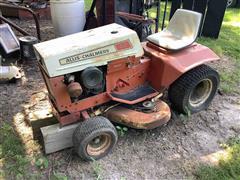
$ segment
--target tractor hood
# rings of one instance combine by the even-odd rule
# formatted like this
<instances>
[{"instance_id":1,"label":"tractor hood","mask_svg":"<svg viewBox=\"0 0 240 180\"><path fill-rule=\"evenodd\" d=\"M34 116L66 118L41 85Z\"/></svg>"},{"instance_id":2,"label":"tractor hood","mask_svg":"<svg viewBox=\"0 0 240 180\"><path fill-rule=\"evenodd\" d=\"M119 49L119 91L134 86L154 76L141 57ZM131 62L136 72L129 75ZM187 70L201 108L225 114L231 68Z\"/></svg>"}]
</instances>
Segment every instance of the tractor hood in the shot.
<instances>
[{"instance_id":1,"label":"tractor hood","mask_svg":"<svg viewBox=\"0 0 240 180\"><path fill-rule=\"evenodd\" d=\"M43 67L49 76L53 77L75 72L80 71L90 66L99 66L106 65L110 61L131 56L135 56L138 57L142 56L144 52L139 39L135 31L117 24L111 24L105 26L59 38L40 43L34 45L34 48L38 56Z\"/></svg>"}]
</instances>

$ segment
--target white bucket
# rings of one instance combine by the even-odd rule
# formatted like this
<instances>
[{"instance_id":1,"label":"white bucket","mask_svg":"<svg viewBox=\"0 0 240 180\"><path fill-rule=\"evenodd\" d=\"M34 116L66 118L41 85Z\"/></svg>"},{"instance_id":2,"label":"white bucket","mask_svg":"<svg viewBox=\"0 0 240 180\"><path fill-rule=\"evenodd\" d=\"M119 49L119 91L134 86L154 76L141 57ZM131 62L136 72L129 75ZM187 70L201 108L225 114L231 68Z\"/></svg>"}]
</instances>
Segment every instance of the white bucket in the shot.
<instances>
[{"instance_id":1,"label":"white bucket","mask_svg":"<svg viewBox=\"0 0 240 180\"><path fill-rule=\"evenodd\" d=\"M84 0L50 0L50 5L52 21L54 28L56 37L64 36L75 33L80 32L83 30L86 20L85 15L84 4Z\"/></svg>"}]
</instances>

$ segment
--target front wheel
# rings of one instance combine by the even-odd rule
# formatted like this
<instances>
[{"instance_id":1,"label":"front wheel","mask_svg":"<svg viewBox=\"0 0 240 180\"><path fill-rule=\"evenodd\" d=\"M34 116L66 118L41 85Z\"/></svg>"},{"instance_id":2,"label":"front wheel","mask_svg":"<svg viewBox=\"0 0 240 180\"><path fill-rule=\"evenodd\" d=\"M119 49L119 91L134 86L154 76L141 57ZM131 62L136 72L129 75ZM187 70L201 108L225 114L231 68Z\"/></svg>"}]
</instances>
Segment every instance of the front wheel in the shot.
<instances>
[{"instance_id":1,"label":"front wheel","mask_svg":"<svg viewBox=\"0 0 240 180\"><path fill-rule=\"evenodd\" d=\"M181 113L187 114L190 113L195 113L207 108L213 99L217 91L220 82L218 73L215 70L210 67L206 65L201 65L197 67L184 74L173 83L169 88L169 99L175 109Z\"/></svg>"},{"instance_id":2,"label":"front wheel","mask_svg":"<svg viewBox=\"0 0 240 180\"><path fill-rule=\"evenodd\" d=\"M110 121L106 118L101 116L97 116L89 119L80 123L80 124L76 129L73 135L73 142L74 148L77 153L82 159L87 161L100 159L101 158L107 155L112 149L115 145L118 139L116 130L115 128Z\"/></svg>"}]
</instances>

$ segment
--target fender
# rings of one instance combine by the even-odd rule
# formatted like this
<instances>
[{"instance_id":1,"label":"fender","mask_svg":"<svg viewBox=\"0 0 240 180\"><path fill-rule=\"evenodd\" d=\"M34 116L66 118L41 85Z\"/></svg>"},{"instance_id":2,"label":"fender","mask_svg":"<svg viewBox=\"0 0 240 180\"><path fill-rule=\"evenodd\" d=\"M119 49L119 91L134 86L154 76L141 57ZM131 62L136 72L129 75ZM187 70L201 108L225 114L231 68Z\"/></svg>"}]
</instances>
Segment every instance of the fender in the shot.
<instances>
[{"instance_id":1,"label":"fender","mask_svg":"<svg viewBox=\"0 0 240 180\"><path fill-rule=\"evenodd\" d=\"M197 43L195 43L188 47L178 51L173 51L169 52L149 42L142 44L146 56L150 57L151 60L150 69L148 80L153 87L158 90L162 90L169 87L172 83L182 75L188 71L202 64L203 64L221 59L211 50L207 47Z\"/></svg>"}]
</instances>

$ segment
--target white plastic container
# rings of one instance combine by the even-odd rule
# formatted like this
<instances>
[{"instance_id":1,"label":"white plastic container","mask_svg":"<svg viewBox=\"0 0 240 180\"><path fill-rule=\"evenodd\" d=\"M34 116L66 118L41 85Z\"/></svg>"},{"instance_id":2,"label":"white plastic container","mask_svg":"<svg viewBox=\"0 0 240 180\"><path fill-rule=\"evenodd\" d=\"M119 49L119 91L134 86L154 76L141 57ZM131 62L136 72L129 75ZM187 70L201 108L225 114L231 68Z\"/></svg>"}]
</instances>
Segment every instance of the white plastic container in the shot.
<instances>
[{"instance_id":1,"label":"white plastic container","mask_svg":"<svg viewBox=\"0 0 240 180\"><path fill-rule=\"evenodd\" d=\"M52 21L54 27L55 33L56 36L59 37L64 36L75 33L80 32L83 30L86 20L85 15L84 4L84 0L50 0L50 5Z\"/></svg>"}]
</instances>

